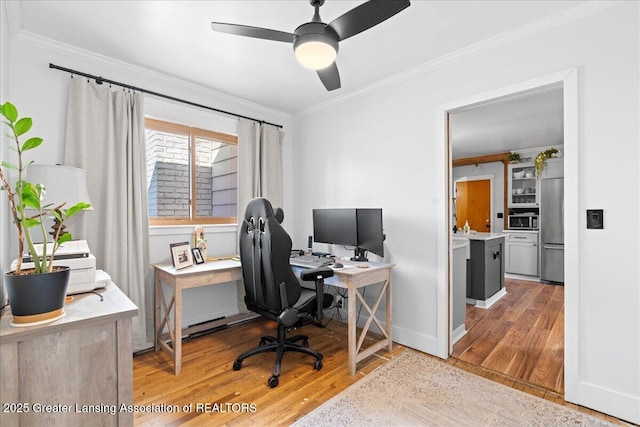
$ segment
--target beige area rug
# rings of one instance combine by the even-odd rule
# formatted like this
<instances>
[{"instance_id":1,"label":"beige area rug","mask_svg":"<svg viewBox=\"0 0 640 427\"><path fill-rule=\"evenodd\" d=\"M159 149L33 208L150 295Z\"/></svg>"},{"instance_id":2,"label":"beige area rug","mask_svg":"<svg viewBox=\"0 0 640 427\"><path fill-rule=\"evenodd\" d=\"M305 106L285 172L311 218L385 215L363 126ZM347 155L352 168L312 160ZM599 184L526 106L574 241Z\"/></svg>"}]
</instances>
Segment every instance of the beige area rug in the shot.
<instances>
[{"instance_id":1,"label":"beige area rug","mask_svg":"<svg viewBox=\"0 0 640 427\"><path fill-rule=\"evenodd\" d=\"M407 349L396 358L332 398L296 422L294 426L516 426L612 426L608 422L455 368L441 361Z\"/></svg>"}]
</instances>

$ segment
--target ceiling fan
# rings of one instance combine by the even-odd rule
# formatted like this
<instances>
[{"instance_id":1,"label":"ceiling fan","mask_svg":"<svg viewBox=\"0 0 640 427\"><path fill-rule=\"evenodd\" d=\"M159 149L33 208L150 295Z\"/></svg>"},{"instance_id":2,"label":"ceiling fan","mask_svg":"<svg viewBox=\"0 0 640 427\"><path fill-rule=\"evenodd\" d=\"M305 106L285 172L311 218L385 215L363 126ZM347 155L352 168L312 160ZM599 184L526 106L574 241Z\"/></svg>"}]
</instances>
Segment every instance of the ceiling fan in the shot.
<instances>
[{"instance_id":1,"label":"ceiling fan","mask_svg":"<svg viewBox=\"0 0 640 427\"><path fill-rule=\"evenodd\" d=\"M362 32L388 19L411 5L409 0L371 0L358 6L335 19L329 24L322 22L319 13L319 8L324 4L325 0L308 0L315 10L311 21L301 25L292 33L251 26L216 22L212 22L211 26L214 31L281 42L292 43L296 57L303 66L316 70L321 81L328 91L332 91L341 87L339 71L335 63L339 42Z\"/></svg>"}]
</instances>

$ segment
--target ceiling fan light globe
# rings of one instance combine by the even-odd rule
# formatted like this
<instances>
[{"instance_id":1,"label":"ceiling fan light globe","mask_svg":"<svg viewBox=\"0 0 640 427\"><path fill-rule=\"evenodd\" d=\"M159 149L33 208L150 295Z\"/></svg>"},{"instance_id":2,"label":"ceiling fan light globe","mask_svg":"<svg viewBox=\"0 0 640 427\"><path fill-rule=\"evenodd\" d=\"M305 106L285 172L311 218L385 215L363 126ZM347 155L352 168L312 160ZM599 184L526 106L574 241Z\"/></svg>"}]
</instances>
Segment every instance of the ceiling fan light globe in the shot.
<instances>
[{"instance_id":1,"label":"ceiling fan light globe","mask_svg":"<svg viewBox=\"0 0 640 427\"><path fill-rule=\"evenodd\" d=\"M337 52L333 46L321 41L307 41L309 42L299 44L295 48L295 55L300 64L309 69L317 70L325 68L332 64L336 60Z\"/></svg>"}]
</instances>

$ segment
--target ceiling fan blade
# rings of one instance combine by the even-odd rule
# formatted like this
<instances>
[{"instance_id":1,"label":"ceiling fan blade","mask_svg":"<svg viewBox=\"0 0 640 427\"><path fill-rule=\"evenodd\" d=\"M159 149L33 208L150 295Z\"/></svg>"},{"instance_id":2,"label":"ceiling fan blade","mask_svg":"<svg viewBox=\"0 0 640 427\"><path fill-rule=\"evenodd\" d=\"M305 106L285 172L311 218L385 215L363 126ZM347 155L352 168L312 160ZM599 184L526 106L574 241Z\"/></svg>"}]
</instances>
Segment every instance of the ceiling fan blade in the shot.
<instances>
[{"instance_id":1,"label":"ceiling fan blade","mask_svg":"<svg viewBox=\"0 0 640 427\"><path fill-rule=\"evenodd\" d=\"M225 23L213 22L211 24L212 30L219 32L243 36L269 40L293 43L294 38L294 34L280 31L257 27Z\"/></svg>"},{"instance_id":2,"label":"ceiling fan blade","mask_svg":"<svg viewBox=\"0 0 640 427\"><path fill-rule=\"evenodd\" d=\"M327 90L330 91L341 88L340 75L336 63L334 62L329 66L323 69L317 70L317 73L320 79Z\"/></svg>"},{"instance_id":3,"label":"ceiling fan blade","mask_svg":"<svg viewBox=\"0 0 640 427\"><path fill-rule=\"evenodd\" d=\"M360 33L386 20L408 7L410 4L410 0L370 0L338 17L328 25L338 34L339 40L343 40Z\"/></svg>"}]
</instances>

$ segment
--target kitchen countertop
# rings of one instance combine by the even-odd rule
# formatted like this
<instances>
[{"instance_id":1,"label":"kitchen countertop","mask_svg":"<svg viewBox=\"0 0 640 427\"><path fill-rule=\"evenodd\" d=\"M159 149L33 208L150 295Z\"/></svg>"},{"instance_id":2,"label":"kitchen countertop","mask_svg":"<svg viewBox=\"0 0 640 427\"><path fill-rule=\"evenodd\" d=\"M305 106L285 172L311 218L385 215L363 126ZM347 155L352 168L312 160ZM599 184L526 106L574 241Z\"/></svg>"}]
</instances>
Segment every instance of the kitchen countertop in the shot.
<instances>
[{"instance_id":1,"label":"kitchen countertop","mask_svg":"<svg viewBox=\"0 0 640 427\"><path fill-rule=\"evenodd\" d=\"M470 243L468 238L456 236L456 234L453 234L452 245L453 246L451 246L453 250L465 250L465 258L468 259L470 258ZM454 264L454 268L460 267L455 265Z\"/></svg>"},{"instance_id":2,"label":"kitchen countertop","mask_svg":"<svg viewBox=\"0 0 640 427\"><path fill-rule=\"evenodd\" d=\"M499 233L477 232L470 232L469 234L459 233L453 233L454 241L456 237L457 238L465 238L471 240L482 240L486 241L498 238L503 238L507 236L503 233Z\"/></svg>"}]
</instances>

